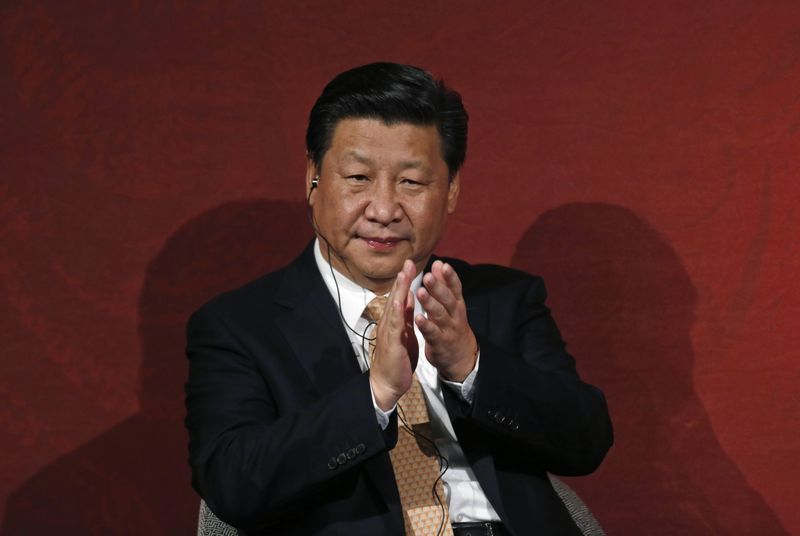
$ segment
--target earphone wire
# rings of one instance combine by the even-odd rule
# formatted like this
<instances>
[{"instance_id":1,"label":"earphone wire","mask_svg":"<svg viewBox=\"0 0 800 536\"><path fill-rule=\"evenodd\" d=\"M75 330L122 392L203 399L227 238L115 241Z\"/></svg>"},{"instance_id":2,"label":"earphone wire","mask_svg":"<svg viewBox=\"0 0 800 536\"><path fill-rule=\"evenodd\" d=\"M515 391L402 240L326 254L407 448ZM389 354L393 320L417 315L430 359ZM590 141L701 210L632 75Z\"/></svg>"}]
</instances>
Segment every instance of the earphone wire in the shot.
<instances>
[{"instance_id":1,"label":"earphone wire","mask_svg":"<svg viewBox=\"0 0 800 536\"><path fill-rule=\"evenodd\" d=\"M375 322L370 322L365 330L361 333L349 325L344 316L341 304L341 291L333 268L331 259L332 247L330 243L318 228L315 221L311 207L308 203L314 190L313 186L309 191L307 201L309 222L316 234L320 236L325 243L327 252L327 263L335 286L337 297L336 295L337 308L341 320L348 330L361 338L362 342L362 352L364 349L364 341L374 341L376 337L367 337L366 334L370 326L375 324ZM367 367L369 370L370 364L367 358Z\"/></svg>"},{"instance_id":2,"label":"earphone wire","mask_svg":"<svg viewBox=\"0 0 800 536\"><path fill-rule=\"evenodd\" d=\"M330 243L317 227L310 203L310 197L317 185L313 185L310 189L307 200L309 222L316 234L320 236L326 245L327 255L327 261L337 294L336 299L339 316L346 328L361 339L361 348L367 371L371 368L369 356L371 352L367 351L365 343L375 341L377 336L368 337L367 333L372 326L377 326L376 322L371 320L361 333L349 325L344 317L341 302L341 293L331 259L332 247ZM435 452L440 464L440 471L431 488L432 497L439 506L441 513L440 525L436 536L441 536L444 532L444 527L446 516L445 505L436 488L437 484L442 480L449 467L449 461L441 452L433 440L422 434L413 430L406 420L402 406L398 400L397 405L397 414L404 430L415 438L421 439L430 445Z\"/></svg>"},{"instance_id":3,"label":"earphone wire","mask_svg":"<svg viewBox=\"0 0 800 536\"><path fill-rule=\"evenodd\" d=\"M430 445L435 452L440 464L440 473L434 481L431 490L432 497L439 506L441 514L440 525L437 531L437 536L443 534L446 517L445 505L436 488L437 484L442 480L444 475L449 468L449 461L441 452L433 440L422 434L413 430L412 426L406 421L404 411L400 403L397 403L398 413L398 418L401 422L404 430L416 439L421 439Z\"/></svg>"}]
</instances>

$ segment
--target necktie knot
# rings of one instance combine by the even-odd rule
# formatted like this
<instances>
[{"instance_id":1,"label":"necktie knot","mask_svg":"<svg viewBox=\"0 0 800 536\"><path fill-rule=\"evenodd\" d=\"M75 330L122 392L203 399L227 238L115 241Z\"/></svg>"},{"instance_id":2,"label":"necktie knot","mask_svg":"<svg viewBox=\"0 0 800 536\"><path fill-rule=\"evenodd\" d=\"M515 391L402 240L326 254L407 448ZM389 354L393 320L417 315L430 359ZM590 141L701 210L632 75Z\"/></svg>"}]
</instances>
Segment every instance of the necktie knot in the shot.
<instances>
[{"instance_id":1,"label":"necktie knot","mask_svg":"<svg viewBox=\"0 0 800 536\"><path fill-rule=\"evenodd\" d=\"M363 313L364 317L369 320L378 323L383 315L388 298L387 296L379 296L372 299L367 305Z\"/></svg>"}]
</instances>

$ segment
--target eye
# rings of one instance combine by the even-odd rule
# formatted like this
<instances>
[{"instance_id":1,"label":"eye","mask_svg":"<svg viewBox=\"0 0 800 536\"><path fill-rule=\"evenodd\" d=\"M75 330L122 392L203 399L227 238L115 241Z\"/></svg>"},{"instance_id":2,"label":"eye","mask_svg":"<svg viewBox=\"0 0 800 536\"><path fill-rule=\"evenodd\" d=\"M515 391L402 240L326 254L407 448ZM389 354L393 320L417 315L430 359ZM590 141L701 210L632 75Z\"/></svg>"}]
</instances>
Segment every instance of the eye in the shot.
<instances>
[{"instance_id":1,"label":"eye","mask_svg":"<svg viewBox=\"0 0 800 536\"><path fill-rule=\"evenodd\" d=\"M350 179L359 182L367 181L368 179L369 178L365 175L359 174L353 174L355 175L350 175L345 178Z\"/></svg>"},{"instance_id":2,"label":"eye","mask_svg":"<svg viewBox=\"0 0 800 536\"><path fill-rule=\"evenodd\" d=\"M408 178L404 178L399 182L403 185L410 187L417 188L422 186L426 183L422 180L417 180Z\"/></svg>"}]
</instances>

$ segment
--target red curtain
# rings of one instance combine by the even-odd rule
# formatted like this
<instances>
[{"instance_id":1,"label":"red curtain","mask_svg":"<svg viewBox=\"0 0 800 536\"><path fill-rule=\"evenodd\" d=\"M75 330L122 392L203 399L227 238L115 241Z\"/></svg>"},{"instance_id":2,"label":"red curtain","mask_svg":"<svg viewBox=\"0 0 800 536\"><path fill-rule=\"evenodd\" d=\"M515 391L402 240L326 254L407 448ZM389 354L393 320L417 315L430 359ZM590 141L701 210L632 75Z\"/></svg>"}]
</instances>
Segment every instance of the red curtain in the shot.
<instances>
[{"instance_id":1,"label":"red curtain","mask_svg":"<svg viewBox=\"0 0 800 536\"><path fill-rule=\"evenodd\" d=\"M0 470L0 513L5 534L44 534L69 527L80 533L192 534L198 500L191 492L182 424L183 326L188 313L210 296L288 262L310 235L303 198L304 132L308 110L326 81L345 68L380 59L418 64L461 91L472 121L460 204L438 253L515 266L545 276L553 311L583 376L606 391L618 439L602 468L593 476L570 481L610 534L798 534L800 335L797 168L800 151L800 8L795 2L402 2L37 2L19 0L0 5L0 395L0 429L5 443Z\"/></svg>"}]
</instances>

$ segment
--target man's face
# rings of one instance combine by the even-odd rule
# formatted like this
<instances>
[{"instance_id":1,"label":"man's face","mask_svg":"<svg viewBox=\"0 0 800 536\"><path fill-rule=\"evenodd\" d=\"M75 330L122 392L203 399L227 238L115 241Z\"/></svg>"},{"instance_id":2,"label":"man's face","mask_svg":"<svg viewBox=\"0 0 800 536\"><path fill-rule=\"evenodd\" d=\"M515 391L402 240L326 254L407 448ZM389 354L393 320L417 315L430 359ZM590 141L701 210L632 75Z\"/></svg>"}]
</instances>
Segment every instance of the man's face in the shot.
<instances>
[{"instance_id":1,"label":"man's face","mask_svg":"<svg viewBox=\"0 0 800 536\"><path fill-rule=\"evenodd\" d=\"M315 175L319 174L319 184L310 197L316 229L321 239L322 253L327 258L327 240L331 247L330 260L336 269L360 285L378 293L385 293L391 286L405 259L411 259L419 271L423 269L441 236L447 215L455 210L459 189L459 178L457 174L449 181L448 167L442 157L439 134L435 126L416 126L406 123L388 125L373 119L344 119L336 125L329 150L325 154L319 171L309 159L306 176L308 192Z\"/></svg>"}]
</instances>

